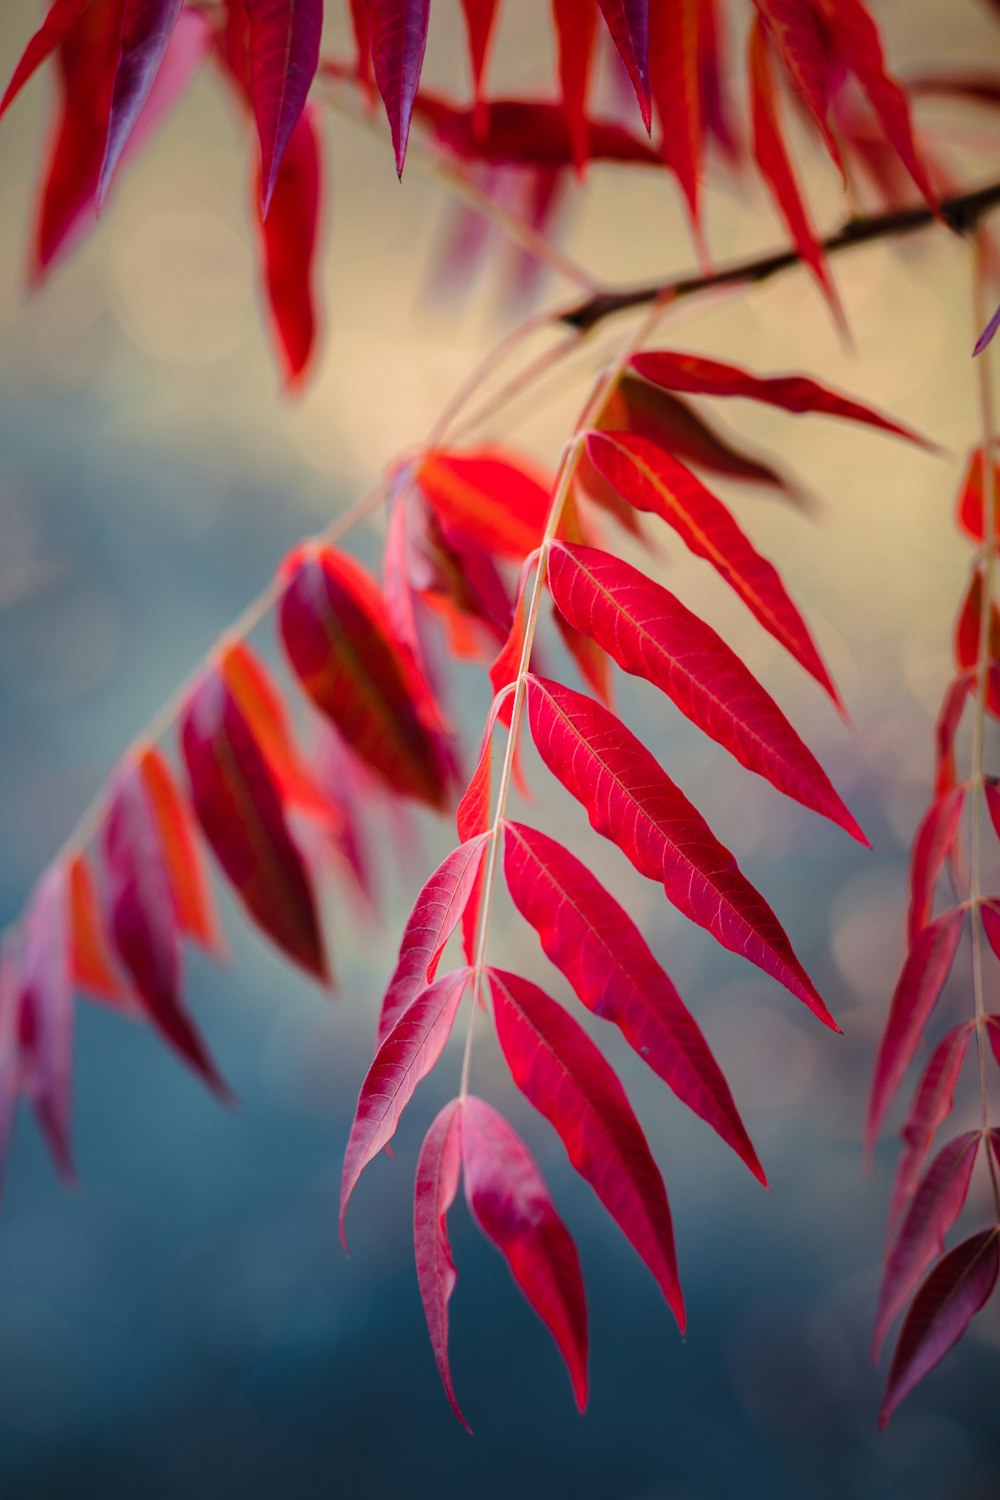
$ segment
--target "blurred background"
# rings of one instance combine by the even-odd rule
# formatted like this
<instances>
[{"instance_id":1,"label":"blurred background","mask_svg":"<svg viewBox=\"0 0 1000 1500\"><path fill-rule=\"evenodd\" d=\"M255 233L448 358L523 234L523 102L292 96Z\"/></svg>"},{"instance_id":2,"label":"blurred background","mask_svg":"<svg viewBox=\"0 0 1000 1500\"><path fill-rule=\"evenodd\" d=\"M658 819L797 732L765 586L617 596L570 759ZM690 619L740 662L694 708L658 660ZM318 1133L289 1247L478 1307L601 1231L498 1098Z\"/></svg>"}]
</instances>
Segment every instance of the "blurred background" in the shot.
<instances>
[{"instance_id":1,"label":"blurred background","mask_svg":"<svg viewBox=\"0 0 1000 1500\"><path fill-rule=\"evenodd\" d=\"M858 1138L873 1052L902 954L907 847L930 794L933 718L950 670L951 623L969 561L952 519L953 496L978 426L969 248L941 231L840 256L834 268L853 336L846 347L805 274L683 310L661 338L770 371L803 369L880 406L940 443L937 456L844 424L717 403L716 423L795 475L815 501L809 517L760 491L718 486L806 610L851 714L848 726L705 570L666 540L657 566L673 590L710 619L766 683L828 769L873 841L871 853L783 799L703 740L654 690L620 681L619 705L775 907L846 1034L827 1033L789 996L682 921L616 854L588 843L580 815L527 762L548 828L599 862L706 1030L770 1177L770 1194L622 1048L608 1041L671 1191L690 1326L683 1342L651 1279L566 1161L556 1137L515 1095L485 1031L476 1050L474 1087L510 1114L535 1151L581 1250L592 1315L592 1400L579 1420L556 1352L458 1201L450 1219L459 1282L452 1304L453 1373L474 1439L458 1428L438 1387L411 1262L411 1177L423 1130L458 1084L460 1037L412 1103L390 1159L372 1165L351 1206L349 1260L335 1234L340 1158L401 924L418 883L449 846L449 829L427 823L409 867L397 871L392 830L377 824L384 921L367 929L336 887L325 898L341 988L330 1000L277 961L222 895L233 963L219 969L191 954L186 994L240 1104L225 1112L146 1030L84 1003L78 1009L75 1102L80 1190L63 1192L26 1116L8 1167L0 1227L0 1494L13 1500L198 1496L533 1497L572 1494L580 1500L720 1500L783 1496L983 1500L998 1493L998 1305L979 1317L961 1348L878 1434L874 1421L884 1376L867 1357L895 1144L864 1175ZM97 228L39 292L23 291L33 196L52 101L51 78L38 77L0 127L0 916L9 921L121 751L300 537L322 526L400 451L419 441L478 356L512 324L494 270L450 298L436 276L451 210L447 192L414 156L399 185L382 135L330 115L323 270L325 341L312 382L295 400L282 397L259 301L249 212L253 142L209 69L113 192ZM695 258L671 178L596 168L567 213L563 243L598 279L611 284L690 270ZM977 0L888 0L877 8L897 71L983 66L1000 55L1000 28ZM616 323L547 392L497 429L551 469L600 362L628 330ZM719 262L784 242L762 196L712 175L707 195L708 242ZM547 26L528 0L505 0L493 86L547 88L553 72ZM920 117L973 183L997 174L989 117L929 103ZM457 0L435 0L427 79L464 78ZM495 958L554 986L532 939L502 907L492 941ZM40 11L34 0L7 0L0 16L0 72L9 75ZM801 158L822 224L841 215L836 176L805 144ZM488 701L481 677L464 676L457 702L471 744ZM967 969L958 963L941 1028L971 1011ZM747 5L731 8L733 80L741 78ZM352 544L374 564L381 522ZM337 6L328 49L348 50Z\"/></svg>"}]
</instances>

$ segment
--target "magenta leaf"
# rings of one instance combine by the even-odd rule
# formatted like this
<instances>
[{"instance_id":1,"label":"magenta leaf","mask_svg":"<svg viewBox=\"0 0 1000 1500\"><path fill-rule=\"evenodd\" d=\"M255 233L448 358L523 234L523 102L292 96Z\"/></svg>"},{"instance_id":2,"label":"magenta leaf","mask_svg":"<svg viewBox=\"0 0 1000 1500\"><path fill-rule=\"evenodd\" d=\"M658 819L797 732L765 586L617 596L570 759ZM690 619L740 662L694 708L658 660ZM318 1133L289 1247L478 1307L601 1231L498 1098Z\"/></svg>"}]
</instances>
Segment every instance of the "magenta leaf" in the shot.
<instances>
[{"instance_id":1,"label":"magenta leaf","mask_svg":"<svg viewBox=\"0 0 1000 1500\"><path fill-rule=\"evenodd\" d=\"M430 5L430 0L365 0L368 18L376 82L386 110L391 132L397 172L401 176L404 164L412 114L421 72L426 44Z\"/></svg>"},{"instance_id":2,"label":"magenta leaf","mask_svg":"<svg viewBox=\"0 0 1000 1500\"><path fill-rule=\"evenodd\" d=\"M416 1169L414 1189L414 1244L418 1283L436 1365L449 1401L458 1419L468 1428L455 1396L448 1354L448 1304L457 1279L446 1225L446 1215L456 1196L461 1166L462 1100L453 1100L442 1109L432 1124L422 1145Z\"/></svg>"},{"instance_id":3,"label":"magenta leaf","mask_svg":"<svg viewBox=\"0 0 1000 1500\"><path fill-rule=\"evenodd\" d=\"M99 202L104 200L112 176L153 88L181 13L182 0L128 0L124 17L121 55L115 80L108 130L107 145L98 188Z\"/></svg>"},{"instance_id":4,"label":"magenta leaf","mask_svg":"<svg viewBox=\"0 0 1000 1500\"><path fill-rule=\"evenodd\" d=\"M323 16L323 0L244 0L250 23L250 65L251 97L261 148L261 197L263 213L267 215L286 148L303 110L318 65Z\"/></svg>"}]
</instances>

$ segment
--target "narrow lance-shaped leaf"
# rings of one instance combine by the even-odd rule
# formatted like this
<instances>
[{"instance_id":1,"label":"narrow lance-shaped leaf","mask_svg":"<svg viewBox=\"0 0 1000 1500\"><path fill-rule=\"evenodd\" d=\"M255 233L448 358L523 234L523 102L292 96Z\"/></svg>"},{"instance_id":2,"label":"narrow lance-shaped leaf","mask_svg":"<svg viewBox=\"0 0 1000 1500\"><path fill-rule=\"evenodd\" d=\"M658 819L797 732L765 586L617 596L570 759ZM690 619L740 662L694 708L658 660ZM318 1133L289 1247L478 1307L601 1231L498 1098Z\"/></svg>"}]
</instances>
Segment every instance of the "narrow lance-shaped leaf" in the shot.
<instances>
[{"instance_id":1,"label":"narrow lance-shaped leaf","mask_svg":"<svg viewBox=\"0 0 1000 1500\"><path fill-rule=\"evenodd\" d=\"M872 1359L876 1359L890 1327L926 1268L943 1251L945 1238L965 1203L981 1138L980 1131L970 1131L951 1141L940 1151L924 1177L888 1254L876 1315L872 1346Z\"/></svg>"},{"instance_id":2,"label":"narrow lance-shaped leaf","mask_svg":"<svg viewBox=\"0 0 1000 1500\"><path fill-rule=\"evenodd\" d=\"M843 171L840 149L828 123L828 61L816 12L809 0L753 0L780 54L783 62L798 92L822 134L825 146L833 162Z\"/></svg>"},{"instance_id":3,"label":"narrow lance-shaped leaf","mask_svg":"<svg viewBox=\"0 0 1000 1500\"><path fill-rule=\"evenodd\" d=\"M507 709L509 715L513 689L507 688L494 697L481 738L480 756L472 777L458 805L456 813L456 826L460 840L466 841L486 831L490 824L492 769L492 737L497 719Z\"/></svg>"},{"instance_id":4,"label":"narrow lance-shaped leaf","mask_svg":"<svg viewBox=\"0 0 1000 1500\"><path fill-rule=\"evenodd\" d=\"M304 810L317 819L338 822L337 811L295 743L289 713L275 684L261 661L243 641L236 641L223 647L218 657L218 669L248 725L251 735L264 757L280 791L281 800Z\"/></svg>"},{"instance_id":5,"label":"narrow lance-shaped leaf","mask_svg":"<svg viewBox=\"0 0 1000 1500\"><path fill-rule=\"evenodd\" d=\"M55 51L83 13L93 0L53 0L42 24L29 41L22 55L0 102L0 118L38 68L43 65Z\"/></svg>"},{"instance_id":6,"label":"narrow lance-shaped leaf","mask_svg":"<svg viewBox=\"0 0 1000 1500\"><path fill-rule=\"evenodd\" d=\"M397 172L402 175L414 102L416 97L426 44L430 5L430 0L365 0L376 81L386 110L391 132Z\"/></svg>"},{"instance_id":7,"label":"narrow lance-shaped leaf","mask_svg":"<svg viewBox=\"0 0 1000 1500\"><path fill-rule=\"evenodd\" d=\"M642 118L648 132L651 127L651 114L649 68L649 46L650 0L598 0L601 11L636 94Z\"/></svg>"},{"instance_id":8,"label":"narrow lance-shaped leaf","mask_svg":"<svg viewBox=\"0 0 1000 1500\"><path fill-rule=\"evenodd\" d=\"M333 723L350 747L394 790L442 809L448 801L452 771L451 755L431 693L392 634L386 606L373 580L354 559L329 547L309 543L293 552L284 565L285 584L279 609L280 636L289 660L308 697Z\"/></svg>"},{"instance_id":9,"label":"narrow lance-shaped leaf","mask_svg":"<svg viewBox=\"0 0 1000 1500\"><path fill-rule=\"evenodd\" d=\"M725 747L743 765L761 775L782 792L834 821L864 844L867 840L820 766L772 698L719 636L664 588L625 562L597 549L555 543L549 554L548 581L558 607L575 628L589 635L627 671L654 683L703 731Z\"/></svg>"},{"instance_id":10,"label":"narrow lance-shaped leaf","mask_svg":"<svg viewBox=\"0 0 1000 1500\"><path fill-rule=\"evenodd\" d=\"M669 900L685 915L712 934L721 945L747 958L802 1000L825 1025L838 1028L794 952L785 933L770 907L744 876L731 853L714 837L706 822L642 744L610 712L588 698L558 684L531 675L527 681L527 705L532 738L545 764L586 810L595 830L614 842L644 876L662 882Z\"/></svg>"},{"instance_id":11,"label":"narrow lance-shaped leaf","mask_svg":"<svg viewBox=\"0 0 1000 1500\"><path fill-rule=\"evenodd\" d=\"M183 715L181 737L193 806L206 839L249 915L282 951L321 982L329 981L329 969L313 889L304 861L293 840L285 818L282 791L243 711L222 675L211 670L194 692Z\"/></svg>"},{"instance_id":12,"label":"narrow lance-shaped leaf","mask_svg":"<svg viewBox=\"0 0 1000 1500\"><path fill-rule=\"evenodd\" d=\"M446 1225L446 1216L456 1196L461 1166L462 1100L452 1100L435 1118L422 1145L416 1169L414 1189L414 1246L418 1283L436 1365L449 1401L458 1419L468 1428L455 1396L448 1354L448 1304L457 1280Z\"/></svg>"},{"instance_id":13,"label":"narrow lance-shaped leaf","mask_svg":"<svg viewBox=\"0 0 1000 1500\"><path fill-rule=\"evenodd\" d=\"M947 857L953 848L958 833L965 796L964 787L955 787L933 801L915 835L910 866L910 902L908 916L908 942L912 945L931 917L935 884Z\"/></svg>"},{"instance_id":14,"label":"narrow lance-shaped leaf","mask_svg":"<svg viewBox=\"0 0 1000 1500\"><path fill-rule=\"evenodd\" d=\"M92 868L83 854L77 854L69 861L68 872L72 956L71 965L73 985L89 995L113 1004L121 1004L127 998L127 991L115 968L106 942L100 915L97 892Z\"/></svg>"},{"instance_id":15,"label":"narrow lance-shaped leaf","mask_svg":"<svg viewBox=\"0 0 1000 1500\"><path fill-rule=\"evenodd\" d=\"M166 760L156 748L148 747L136 758L156 825L179 931L210 952L218 954L223 950L222 939L200 850L197 845L190 811L177 786Z\"/></svg>"},{"instance_id":16,"label":"narrow lance-shaped leaf","mask_svg":"<svg viewBox=\"0 0 1000 1500\"><path fill-rule=\"evenodd\" d=\"M589 157L589 123L587 119L587 95L594 50L597 15L596 0L551 0L557 43L559 80L563 107L567 120L572 146L573 166L581 174Z\"/></svg>"},{"instance_id":17,"label":"narrow lance-shaped leaf","mask_svg":"<svg viewBox=\"0 0 1000 1500\"><path fill-rule=\"evenodd\" d=\"M935 1048L917 1087L912 1105L901 1131L905 1149L898 1166L891 1199L889 1221L895 1224L916 1188L936 1131L952 1111L955 1091L974 1028L973 1021L952 1028Z\"/></svg>"},{"instance_id":18,"label":"narrow lance-shaped leaf","mask_svg":"<svg viewBox=\"0 0 1000 1500\"><path fill-rule=\"evenodd\" d=\"M650 85L662 132L662 155L677 178L694 225L699 224L703 126L701 104L701 82L699 61L702 0L673 0L669 5L653 4L649 13L650 41Z\"/></svg>"},{"instance_id":19,"label":"narrow lance-shaped leaf","mask_svg":"<svg viewBox=\"0 0 1000 1500\"><path fill-rule=\"evenodd\" d=\"M103 884L108 935L146 1013L163 1036L221 1098L228 1097L226 1089L181 998L181 969L177 922L171 890L170 877L150 796L139 766L126 763L117 776L102 832Z\"/></svg>"},{"instance_id":20,"label":"narrow lance-shaped leaf","mask_svg":"<svg viewBox=\"0 0 1000 1500\"><path fill-rule=\"evenodd\" d=\"M577 1407L582 1413L587 1402L587 1310L579 1259L573 1240L557 1213L539 1169L523 1142L507 1121L481 1099L470 1095L464 1102L461 1131L464 1183L469 1209L481 1230L504 1255L516 1284L551 1333L569 1371Z\"/></svg>"},{"instance_id":21,"label":"narrow lance-shaped leaf","mask_svg":"<svg viewBox=\"0 0 1000 1500\"><path fill-rule=\"evenodd\" d=\"M628 914L580 861L548 836L515 822L504 824L504 869L510 893L519 911L536 930L547 957L561 970L583 1004L595 1014L617 1026L632 1048L673 1091L679 1099L715 1129L763 1184L767 1182L723 1075L695 1021Z\"/></svg>"},{"instance_id":22,"label":"narrow lance-shaped leaf","mask_svg":"<svg viewBox=\"0 0 1000 1500\"><path fill-rule=\"evenodd\" d=\"M773 566L757 552L723 504L687 469L653 443L630 434L589 432L586 449L596 469L634 507L660 516L677 531L691 551L710 562L761 623L820 684L839 706L839 697L805 623Z\"/></svg>"},{"instance_id":23,"label":"narrow lance-shaped leaf","mask_svg":"<svg viewBox=\"0 0 1000 1500\"><path fill-rule=\"evenodd\" d=\"M889 1016L876 1060L868 1112L866 1140L869 1149L874 1145L886 1111L913 1056L929 1017L947 981L964 926L965 912L960 909L945 913L923 929L907 956L893 995Z\"/></svg>"},{"instance_id":24,"label":"narrow lance-shaped leaf","mask_svg":"<svg viewBox=\"0 0 1000 1500\"><path fill-rule=\"evenodd\" d=\"M847 326L822 245L817 235L794 173L781 129L776 88L764 29L757 19L751 28L749 61L754 155L757 165L800 256L811 272L826 297L841 328Z\"/></svg>"},{"instance_id":25,"label":"narrow lance-shaped leaf","mask_svg":"<svg viewBox=\"0 0 1000 1500\"><path fill-rule=\"evenodd\" d=\"M932 1271L918 1292L905 1321L894 1354L878 1424L883 1427L905 1396L931 1371L962 1336L975 1314L981 1310L994 1290L1000 1265L1000 1232L994 1227L973 1235L945 1255Z\"/></svg>"},{"instance_id":26,"label":"narrow lance-shaped leaf","mask_svg":"<svg viewBox=\"0 0 1000 1500\"><path fill-rule=\"evenodd\" d=\"M980 356L992 342L1000 325L1000 304L995 311L976 341L973 351L973 357Z\"/></svg>"},{"instance_id":27,"label":"narrow lance-shaped leaf","mask_svg":"<svg viewBox=\"0 0 1000 1500\"><path fill-rule=\"evenodd\" d=\"M497 13L498 0L462 0L462 8L466 26L469 55L476 101L480 103L482 99L484 74Z\"/></svg>"},{"instance_id":28,"label":"narrow lance-shaped leaf","mask_svg":"<svg viewBox=\"0 0 1000 1500\"><path fill-rule=\"evenodd\" d=\"M492 968L488 972L498 1038L515 1083L529 1101L549 1120L563 1141L572 1165L589 1184L653 1274L683 1331L685 1314L677 1269L671 1218L665 1188L643 1133L618 1078L590 1038L567 1013L534 984L511 973Z\"/></svg>"},{"instance_id":29,"label":"narrow lance-shaped leaf","mask_svg":"<svg viewBox=\"0 0 1000 1500\"><path fill-rule=\"evenodd\" d=\"M316 342L315 257L319 233L322 172L318 123L313 111L306 105L290 136L274 181L269 210L261 225L264 281L270 313L289 388L296 388L307 377Z\"/></svg>"},{"instance_id":30,"label":"narrow lance-shaped leaf","mask_svg":"<svg viewBox=\"0 0 1000 1500\"><path fill-rule=\"evenodd\" d=\"M323 0L244 0L250 23L250 76L252 103L260 142L261 160L261 199L264 216L268 213L284 154L304 107L318 65L323 15Z\"/></svg>"},{"instance_id":31,"label":"narrow lance-shaped leaf","mask_svg":"<svg viewBox=\"0 0 1000 1500\"><path fill-rule=\"evenodd\" d=\"M380 1046L419 992L433 980L444 947L457 928L476 884L490 835L482 832L451 852L428 879L419 894L403 931L397 962L383 1000L377 1030L376 1049Z\"/></svg>"},{"instance_id":32,"label":"narrow lance-shaped leaf","mask_svg":"<svg viewBox=\"0 0 1000 1500\"><path fill-rule=\"evenodd\" d=\"M349 1200L365 1166L388 1144L395 1132L402 1113L421 1080L433 1069L447 1042L472 970L463 969L447 973L423 989L401 1015L392 1031L383 1040L363 1081L345 1153L341 1180L340 1231L344 1240L344 1222Z\"/></svg>"},{"instance_id":33,"label":"narrow lance-shaped leaf","mask_svg":"<svg viewBox=\"0 0 1000 1500\"><path fill-rule=\"evenodd\" d=\"M116 74L109 120L107 144L98 187L98 199L103 202L112 176L151 92L166 54L182 8L182 0L127 0L124 16L121 55Z\"/></svg>"},{"instance_id":34,"label":"narrow lance-shaped leaf","mask_svg":"<svg viewBox=\"0 0 1000 1500\"><path fill-rule=\"evenodd\" d=\"M822 414L873 427L924 447L930 446L920 435L872 408L803 376L759 376L739 366L698 355L676 351L655 351L633 355L630 366L646 379L671 391L724 398L740 397L773 406L792 414Z\"/></svg>"}]
</instances>

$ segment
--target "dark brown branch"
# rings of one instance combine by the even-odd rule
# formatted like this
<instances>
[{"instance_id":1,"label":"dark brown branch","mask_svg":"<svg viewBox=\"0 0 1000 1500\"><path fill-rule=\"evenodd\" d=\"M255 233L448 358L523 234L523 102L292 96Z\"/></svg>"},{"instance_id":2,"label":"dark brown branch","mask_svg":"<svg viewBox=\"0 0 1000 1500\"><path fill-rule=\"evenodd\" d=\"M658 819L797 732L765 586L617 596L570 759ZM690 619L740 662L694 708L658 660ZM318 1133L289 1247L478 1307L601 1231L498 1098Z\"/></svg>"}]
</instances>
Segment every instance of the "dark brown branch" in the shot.
<instances>
[{"instance_id":1,"label":"dark brown branch","mask_svg":"<svg viewBox=\"0 0 1000 1500\"><path fill-rule=\"evenodd\" d=\"M803 262L797 250L789 249L761 257L743 260L713 273L594 294L563 313L559 321L585 334L611 315L650 303L668 292L675 300L720 287L760 283ZM1000 181L976 190L942 200L936 212L926 204L852 220L822 242L825 252L831 255L853 246L912 233L939 221L961 236L974 228L985 213L1000 204Z\"/></svg>"}]
</instances>

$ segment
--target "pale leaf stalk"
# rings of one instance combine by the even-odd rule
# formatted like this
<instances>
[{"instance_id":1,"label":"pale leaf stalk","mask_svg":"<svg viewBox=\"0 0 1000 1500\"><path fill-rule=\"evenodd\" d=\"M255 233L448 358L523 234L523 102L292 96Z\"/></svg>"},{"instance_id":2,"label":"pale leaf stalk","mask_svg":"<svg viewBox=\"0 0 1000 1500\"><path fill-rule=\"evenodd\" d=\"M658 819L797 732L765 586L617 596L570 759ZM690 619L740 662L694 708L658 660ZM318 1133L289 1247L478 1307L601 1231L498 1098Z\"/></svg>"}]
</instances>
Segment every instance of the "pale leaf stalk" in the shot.
<instances>
[{"instance_id":1,"label":"pale leaf stalk","mask_svg":"<svg viewBox=\"0 0 1000 1500\"><path fill-rule=\"evenodd\" d=\"M473 966L480 998L486 1003L482 980L486 959L502 827L511 786L524 701L526 684L545 585L548 559L584 448L586 430L599 420L616 391L630 359L652 334L673 296L668 290L653 302L611 364L599 376L578 421L574 435L564 449L554 484L544 532L539 546L518 671L513 687L513 702L483 878L479 922ZM476 1012L475 1003L470 1010L461 1075L460 1097L468 1095Z\"/></svg>"},{"instance_id":2,"label":"pale leaf stalk","mask_svg":"<svg viewBox=\"0 0 1000 1500\"><path fill-rule=\"evenodd\" d=\"M982 827L985 804L984 742L989 684L990 625L997 570L997 540L996 508L998 497L994 457L994 422L990 351L986 350L976 360L983 444L984 480L983 488L984 544L983 581L977 655L978 672L972 729L970 789L970 904L973 910L972 933L972 972L978 1064L981 1127L985 1141L989 1127L988 1046L986 1023L984 934L978 912L982 901ZM985 245L981 231L974 240L973 293L975 326L978 331L986 322L985 287ZM1000 1183L993 1151L986 1149L996 1220L1000 1226Z\"/></svg>"}]
</instances>

